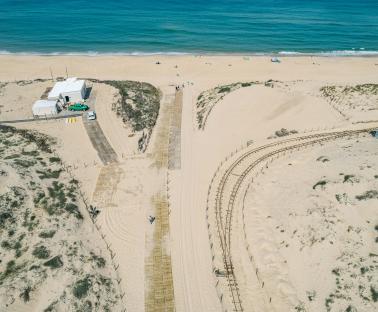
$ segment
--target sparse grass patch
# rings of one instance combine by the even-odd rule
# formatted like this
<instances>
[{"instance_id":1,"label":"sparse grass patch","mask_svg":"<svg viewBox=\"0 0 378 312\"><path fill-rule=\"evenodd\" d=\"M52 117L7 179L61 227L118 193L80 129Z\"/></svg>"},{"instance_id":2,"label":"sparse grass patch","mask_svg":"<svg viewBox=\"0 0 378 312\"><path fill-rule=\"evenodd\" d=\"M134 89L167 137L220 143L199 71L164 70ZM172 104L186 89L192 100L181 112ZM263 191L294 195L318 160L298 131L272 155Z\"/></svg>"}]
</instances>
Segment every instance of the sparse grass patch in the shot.
<instances>
[{"instance_id":1,"label":"sparse grass patch","mask_svg":"<svg viewBox=\"0 0 378 312\"><path fill-rule=\"evenodd\" d=\"M338 268L336 268L332 270L332 273L336 275L336 276L340 276L340 269Z\"/></svg>"},{"instance_id":2,"label":"sparse grass patch","mask_svg":"<svg viewBox=\"0 0 378 312\"><path fill-rule=\"evenodd\" d=\"M27 129L18 129L14 127L4 125L0 125L0 133L7 134L17 134L21 136L28 143L35 143L40 151L48 153L52 153L51 146L51 145L55 143L56 142L52 138L34 131ZM7 142L11 144L12 146L12 142Z\"/></svg>"},{"instance_id":3,"label":"sparse grass patch","mask_svg":"<svg viewBox=\"0 0 378 312\"><path fill-rule=\"evenodd\" d=\"M58 301L56 300L53 302L45 309L44 310L43 312L52 312L56 311L55 306L57 305Z\"/></svg>"},{"instance_id":4,"label":"sparse grass patch","mask_svg":"<svg viewBox=\"0 0 378 312\"><path fill-rule=\"evenodd\" d=\"M329 158L325 156L321 156L317 158L316 161L327 162L329 161Z\"/></svg>"},{"instance_id":5,"label":"sparse grass patch","mask_svg":"<svg viewBox=\"0 0 378 312\"><path fill-rule=\"evenodd\" d=\"M53 156L55 157L50 157L49 160L51 163L60 163L61 161L62 160L58 157Z\"/></svg>"},{"instance_id":6,"label":"sparse grass patch","mask_svg":"<svg viewBox=\"0 0 378 312\"><path fill-rule=\"evenodd\" d=\"M360 195L357 195L356 198L358 200L363 200L374 199L378 199L378 191L376 190L370 190L368 191L367 191Z\"/></svg>"},{"instance_id":7,"label":"sparse grass patch","mask_svg":"<svg viewBox=\"0 0 378 312\"><path fill-rule=\"evenodd\" d=\"M60 173L64 170L60 169L56 170L52 170L49 168L44 171L40 170L36 170L37 173L40 174L39 177L41 179L58 179L60 175Z\"/></svg>"},{"instance_id":8,"label":"sparse grass patch","mask_svg":"<svg viewBox=\"0 0 378 312\"><path fill-rule=\"evenodd\" d=\"M369 268L367 267L362 267L361 266L360 271L362 275L369 271Z\"/></svg>"},{"instance_id":9,"label":"sparse grass patch","mask_svg":"<svg viewBox=\"0 0 378 312\"><path fill-rule=\"evenodd\" d=\"M354 183L352 182L357 182L357 180L356 180L354 175L350 174L346 174L345 176L344 174L344 178L343 183L351 182Z\"/></svg>"},{"instance_id":10,"label":"sparse grass patch","mask_svg":"<svg viewBox=\"0 0 378 312\"><path fill-rule=\"evenodd\" d=\"M13 154L9 155L3 158L6 160L9 159L13 159L18 158L21 156L18 154Z\"/></svg>"},{"instance_id":11,"label":"sparse grass patch","mask_svg":"<svg viewBox=\"0 0 378 312\"><path fill-rule=\"evenodd\" d=\"M329 297L325 299L325 306L327 311L330 311L333 303L334 303L334 301L332 297Z\"/></svg>"},{"instance_id":12,"label":"sparse grass patch","mask_svg":"<svg viewBox=\"0 0 378 312\"><path fill-rule=\"evenodd\" d=\"M78 206L72 203L69 203L65 205L65 210L72 214L74 214L77 219L83 219L83 217L79 210Z\"/></svg>"},{"instance_id":13,"label":"sparse grass patch","mask_svg":"<svg viewBox=\"0 0 378 312\"><path fill-rule=\"evenodd\" d=\"M377 290L372 286L370 286L371 297L374 302L377 302L378 300L378 290Z\"/></svg>"},{"instance_id":14,"label":"sparse grass patch","mask_svg":"<svg viewBox=\"0 0 378 312\"><path fill-rule=\"evenodd\" d=\"M219 86L205 91L200 94L197 98L196 109L197 107L197 121L199 129L204 129L207 119L214 106L225 97L229 93L241 88L249 87L259 82L237 82L231 84Z\"/></svg>"},{"instance_id":15,"label":"sparse grass patch","mask_svg":"<svg viewBox=\"0 0 378 312\"><path fill-rule=\"evenodd\" d=\"M18 166L25 168L28 168L34 166L36 163L36 161L34 160L21 159L17 158L18 159L14 159L13 163L17 165Z\"/></svg>"},{"instance_id":16,"label":"sparse grass patch","mask_svg":"<svg viewBox=\"0 0 378 312\"><path fill-rule=\"evenodd\" d=\"M149 83L134 81L124 81L108 80L102 81L91 79L92 81L104 83L117 89L119 93L120 97L117 102L113 104L113 109L117 115L121 117L124 123L129 123L134 132L143 132L149 138L156 123L159 114L161 94L159 90ZM144 141L142 148L139 144L138 149L144 152L147 147L148 139Z\"/></svg>"},{"instance_id":17,"label":"sparse grass patch","mask_svg":"<svg viewBox=\"0 0 378 312\"><path fill-rule=\"evenodd\" d=\"M73 286L72 290L73 294L77 299L81 299L87 296L89 290L92 286L92 283L89 275L86 276L86 277L82 279L77 281Z\"/></svg>"},{"instance_id":18,"label":"sparse grass patch","mask_svg":"<svg viewBox=\"0 0 378 312\"><path fill-rule=\"evenodd\" d=\"M42 245L43 246L39 246L35 247L35 248L32 253L33 255L34 256L39 259L46 259L50 256L50 252L49 251L46 247Z\"/></svg>"},{"instance_id":19,"label":"sparse grass patch","mask_svg":"<svg viewBox=\"0 0 378 312\"><path fill-rule=\"evenodd\" d=\"M51 238L55 235L56 231L55 230L51 230L49 231L45 231L40 233L39 236L39 237L44 238Z\"/></svg>"},{"instance_id":20,"label":"sparse grass patch","mask_svg":"<svg viewBox=\"0 0 378 312\"><path fill-rule=\"evenodd\" d=\"M34 300L34 293L40 295L45 287L53 287L54 279L58 276L71 286L69 290L58 288L46 305L45 311L103 311L120 310L119 295L113 279L115 276L111 265L102 257L90 252L94 247L89 240L99 238L96 233L88 232L82 221L74 220L82 218L79 208L79 182L65 173L59 157L52 153L53 140L46 136L30 130L21 130L0 125L0 159L4 160L0 172L1 187L0 204L0 298L18 298L22 310L30 309L28 302ZM91 288L78 290L79 296L85 293L87 297L79 301L70 290L76 281L84 277L88 274L90 283L100 286L95 293ZM100 270L107 274L103 278L96 273ZM68 233L62 240L56 233ZM78 230L80 234L80 241L75 235ZM86 286L80 283L76 286ZM37 308L43 312L43 307Z\"/></svg>"},{"instance_id":21,"label":"sparse grass patch","mask_svg":"<svg viewBox=\"0 0 378 312\"><path fill-rule=\"evenodd\" d=\"M231 92L231 87L229 86L223 86L218 89L218 93L227 93Z\"/></svg>"},{"instance_id":22,"label":"sparse grass patch","mask_svg":"<svg viewBox=\"0 0 378 312\"><path fill-rule=\"evenodd\" d=\"M21 292L19 296L20 296L21 299L25 302L31 301L30 300L30 293L32 290L33 289L29 286L26 286Z\"/></svg>"},{"instance_id":23,"label":"sparse grass patch","mask_svg":"<svg viewBox=\"0 0 378 312\"><path fill-rule=\"evenodd\" d=\"M63 266L63 262L61 256L59 255L60 256L56 256L45 262L43 265L48 267L52 269L56 269L61 267Z\"/></svg>"},{"instance_id":24,"label":"sparse grass patch","mask_svg":"<svg viewBox=\"0 0 378 312\"><path fill-rule=\"evenodd\" d=\"M98 268L102 268L105 267L106 262L104 258L100 256L98 256L92 252L90 252L90 256L91 254L92 259L96 264Z\"/></svg>"},{"instance_id":25,"label":"sparse grass patch","mask_svg":"<svg viewBox=\"0 0 378 312\"><path fill-rule=\"evenodd\" d=\"M15 209L21 209L24 203L26 196L25 190L22 188L13 186L10 187L8 192L0 195L0 229L4 229L7 224L13 224L16 222L15 213Z\"/></svg>"},{"instance_id":26,"label":"sparse grass patch","mask_svg":"<svg viewBox=\"0 0 378 312\"><path fill-rule=\"evenodd\" d=\"M314 190L319 186L322 188L326 185L328 181L324 180L320 180L322 181L319 181L312 187Z\"/></svg>"},{"instance_id":27,"label":"sparse grass patch","mask_svg":"<svg viewBox=\"0 0 378 312\"><path fill-rule=\"evenodd\" d=\"M21 265L16 265L16 261L12 260L7 263L6 268L4 272L0 272L0 285L2 285L5 279L6 279L17 274L19 272L25 267L26 263L20 264Z\"/></svg>"},{"instance_id":28,"label":"sparse grass patch","mask_svg":"<svg viewBox=\"0 0 378 312\"><path fill-rule=\"evenodd\" d=\"M22 155L32 156L35 157L39 155L39 152L37 150L29 151L22 150Z\"/></svg>"},{"instance_id":29,"label":"sparse grass patch","mask_svg":"<svg viewBox=\"0 0 378 312\"><path fill-rule=\"evenodd\" d=\"M75 186L79 185L79 181L73 178L74 179L72 179L68 182L73 185L77 185Z\"/></svg>"}]
</instances>

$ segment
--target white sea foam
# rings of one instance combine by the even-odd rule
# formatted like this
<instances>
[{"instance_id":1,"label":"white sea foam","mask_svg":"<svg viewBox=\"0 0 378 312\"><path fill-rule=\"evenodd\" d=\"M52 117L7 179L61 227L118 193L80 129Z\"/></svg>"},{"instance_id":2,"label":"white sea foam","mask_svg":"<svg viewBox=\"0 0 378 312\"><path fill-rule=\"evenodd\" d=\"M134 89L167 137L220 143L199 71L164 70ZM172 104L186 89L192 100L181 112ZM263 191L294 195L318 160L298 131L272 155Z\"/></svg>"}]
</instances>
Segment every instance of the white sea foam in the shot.
<instances>
[{"instance_id":1,"label":"white sea foam","mask_svg":"<svg viewBox=\"0 0 378 312\"><path fill-rule=\"evenodd\" d=\"M96 51L78 52L38 52L34 51L30 52L12 52L5 50L0 50L0 55L23 55L52 56L142 56L165 55L190 55L193 53L177 52L141 52L137 51L131 52L100 52Z\"/></svg>"},{"instance_id":2,"label":"white sea foam","mask_svg":"<svg viewBox=\"0 0 378 312\"><path fill-rule=\"evenodd\" d=\"M368 51L361 48L358 50L341 50L333 51L311 52L284 51L276 52L236 52L232 53L222 52L174 52L176 51L168 52L144 52L140 51L128 52L101 52L97 51L77 52L13 52L5 50L0 50L0 55L22 55L26 56L30 55L45 56L155 56L159 56L171 55L175 56L186 55L241 55L264 56L278 55L283 56L378 56L378 51Z\"/></svg>"},{"instance_id":3,"label":"white sea foam","mask_svg":"<svg viewBox=\"0 0 378 312\"><path fill-rule=\"evenodd\" d=\"M362 48L359 50L343 50L331 51L313 52L315 53L310 52L306 52L286 51L282 51L278 52L279 55L288 56L292 55L315 56L373 56L378 55L378 51L366 51Z\"/></svg>"}]
</instances>

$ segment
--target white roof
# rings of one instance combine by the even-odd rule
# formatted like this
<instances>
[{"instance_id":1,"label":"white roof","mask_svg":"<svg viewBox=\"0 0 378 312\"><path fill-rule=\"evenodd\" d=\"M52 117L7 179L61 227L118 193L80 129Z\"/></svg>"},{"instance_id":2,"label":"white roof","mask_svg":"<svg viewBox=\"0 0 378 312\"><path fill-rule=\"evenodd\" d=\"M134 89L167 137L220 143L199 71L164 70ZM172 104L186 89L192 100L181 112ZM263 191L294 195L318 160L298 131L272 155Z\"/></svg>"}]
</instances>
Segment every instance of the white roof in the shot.
<instances>
[{"instance_id":1,"label":"white roof","mask_svg":"<svg viewBox=\"0 0 378 312\"><path fill-rule=\"evenodd\" d=\"M39 108L56 107L56 101L46 100L38 100L34 103L33 108L34 109Z\"/></svg>"},{"instance_id":2,"label":"white roof","mask_svg":"<svg viewBox=\"0 0 378 312\"><path fill-rule=\"evenodd\" d=\"M48 93L48 98L57 98L63 93L77 92L81 92L82 89L85 83L85 81L83 80L79 80L75 77L71 78L68 78L68 79L64 81L60 81L55 84L52 90Z\"/></svg>"}]
</instances>

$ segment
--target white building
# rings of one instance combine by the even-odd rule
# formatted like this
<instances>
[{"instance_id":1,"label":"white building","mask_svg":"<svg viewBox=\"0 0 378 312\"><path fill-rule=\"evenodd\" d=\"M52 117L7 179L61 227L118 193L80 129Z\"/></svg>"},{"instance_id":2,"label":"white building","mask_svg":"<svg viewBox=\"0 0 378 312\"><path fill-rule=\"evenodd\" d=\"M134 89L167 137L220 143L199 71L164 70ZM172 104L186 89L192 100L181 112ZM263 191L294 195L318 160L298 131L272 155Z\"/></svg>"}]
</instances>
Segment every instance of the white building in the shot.
<instances>
[{"instance_id":1,"label":"white building","mask_svg":"<svg viewBox=\"0 0 378 312\"><path fill-rule=\"evenodd\" d=\"M38 100L33 104L32 111L34 116L49 116L56 115L58 112L57 102L55 99L54 101L48 100Z\"/></svg>"},{"instance_id":2,"label":"white building","mask_svg":"<svg viewBox=\"0 0 378 312\"><path fill-rule=\"evenodd\" d=\"M66 80L57 82L49 93L48 96L48 100L56 100L54 101L60 100L65 103L82 101L85 97L86 91L86 87L85 80L79 80L75 78L69 78Z\"/></svg>"}]
</instances>

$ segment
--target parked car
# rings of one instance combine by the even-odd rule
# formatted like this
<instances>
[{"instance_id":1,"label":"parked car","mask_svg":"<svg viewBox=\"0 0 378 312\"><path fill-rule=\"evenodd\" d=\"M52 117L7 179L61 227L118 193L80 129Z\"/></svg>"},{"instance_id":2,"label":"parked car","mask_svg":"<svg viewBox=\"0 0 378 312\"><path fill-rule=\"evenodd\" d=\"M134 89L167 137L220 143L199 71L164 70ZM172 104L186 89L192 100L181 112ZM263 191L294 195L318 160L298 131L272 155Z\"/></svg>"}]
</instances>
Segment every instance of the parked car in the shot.
<instances>
[{"instance_id":1,"label":"parked car","mask_svg":"<svg viewBox=\"0 0 378 312\"><path fill-rule=\"evenodd\" d=\"M87 114L87 119L90 120L94 120L96 119L96 115L95 111L89 111Z\"/></svg>"},{"instance_id":2,"label":"parked car","mask_svg":"<svg viewBox=\"0 0 378 312\"><path fill-rule=\"evenodd\" d=\"M77 103L74 104L69 106L68 109L68 110L73 111L85 111L89 109L88 105Z\"/></svg>"}]
</instances>

